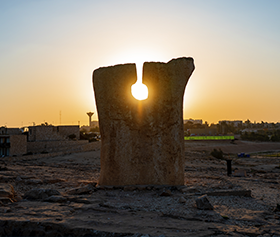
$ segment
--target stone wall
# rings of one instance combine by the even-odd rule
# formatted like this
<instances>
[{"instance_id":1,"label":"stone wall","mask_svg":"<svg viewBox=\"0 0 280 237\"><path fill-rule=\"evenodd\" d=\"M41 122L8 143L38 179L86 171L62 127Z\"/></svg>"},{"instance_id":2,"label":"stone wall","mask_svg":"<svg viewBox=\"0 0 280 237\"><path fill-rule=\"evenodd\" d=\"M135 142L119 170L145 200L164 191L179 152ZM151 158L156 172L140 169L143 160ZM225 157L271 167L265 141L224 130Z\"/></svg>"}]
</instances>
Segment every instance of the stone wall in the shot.
<instances>
[{"instance_id":1,"label":"stone wall","mask_svg":"<svg viewBox=\"0 0 280 237\"><path fill-rule=\"evenodd\" d=\"M62 140L65 138L63 138L58 134L57 133L57 128L54 126L32 126L30 127L29 128L29 136L28 140L31 141L49 141Z\"/></svg>"},{"instance_id":2,"label":"stone wall","mask_svg":"<svg viewBox=\"0 0 280 237\"><path fill-rule=\"evenodd\" d=\"M79 125L76 126L30 126L29 129L29 141L57 141L68 140L68 136L74 134L78 140L80 137Z\"/></svg>"},{"instance_id":3,"label":"stone wall","mask_svg":"<svg viewBox=\"0 0 280 237\"><path fill-rule=\"evenodd\" d=\"M69 137L68 136L73 134L77 137L75 138L78 139L80 138L80 130L78 125L74 126L57 126L57 132L61 135L65 137Z\"/></svg>"},{"instance_id":4,"label":"stone wall","mask_svg":"<svg viewBox=\"0 0 280 237\"><path fill-rule=\"evenodd\" d=\"M79 151L83 148L78 148L86 144L88 144L88 140L80 140L78 141L44 141L28 142L27 145L27 152L37 153L46 152L56 152L68 150L71 151Z\"/></svg>"},{"instance_id":5,"label":"stone wall","mask_svg":"<svg viewBox=\"0 0 280 237\"><path fill-rule=\"evenodd\" d=\"M17 155L22 155L27 153L27 136L25 135L10 135L10 156Z\"/></svg>"},{"instance_id":6,"label":"stone wall","mask_svg":"<svg viewBox=\"0 0 280 237\"><path fill-rule=\"evenodd\" d=\"M183 97L186 84L194 69L193 58L178 58L167 63L145 62L143 69L143 83L148 87L149 95L146 100L139 101L134 98L131 93L131 87L136 81L136 69L135 64L118 65L105 68L100 68L94 71L93 76L93 81L100 128L100 133L102 138L101 153L101 171L99 183L102 185L136 185L147 184L184 185L184 157L183 128Z\"/></svg>"}]
</instances>

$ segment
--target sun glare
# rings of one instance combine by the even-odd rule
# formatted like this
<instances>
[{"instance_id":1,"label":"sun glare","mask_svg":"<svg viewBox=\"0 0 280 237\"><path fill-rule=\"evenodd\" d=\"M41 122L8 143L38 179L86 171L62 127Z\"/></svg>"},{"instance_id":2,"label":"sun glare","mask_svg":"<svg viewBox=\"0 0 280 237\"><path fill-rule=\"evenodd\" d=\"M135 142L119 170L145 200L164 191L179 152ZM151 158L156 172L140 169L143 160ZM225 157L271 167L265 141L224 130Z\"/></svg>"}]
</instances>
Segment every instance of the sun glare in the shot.
<instances>
[{"instance_id":1,"label":"sun glare","mask_svg":"<svg viewBox=\"0 0 280 237\"><path fill-rule=\"evenodd\" d=\"M137 82L133 85L132 85L131 89L132 95L133 95L135 99L140 100L144 100L148 98L148 90L147 86L141 83Z\"/></svg>"},{"instance_id":2,"label":"sun glare","mask_svg":"<svg viewBox=\"0 0 280 237\"><path fill-rule=\"evenodd\" d=\"M144 100L148 98L148 90L147 86L142 83L142 72L143 64L142 62L138 62L136 63L137 77L137 82L131 86L131 92L134 98L138 100Z\"/></svg>"}]
</instances>

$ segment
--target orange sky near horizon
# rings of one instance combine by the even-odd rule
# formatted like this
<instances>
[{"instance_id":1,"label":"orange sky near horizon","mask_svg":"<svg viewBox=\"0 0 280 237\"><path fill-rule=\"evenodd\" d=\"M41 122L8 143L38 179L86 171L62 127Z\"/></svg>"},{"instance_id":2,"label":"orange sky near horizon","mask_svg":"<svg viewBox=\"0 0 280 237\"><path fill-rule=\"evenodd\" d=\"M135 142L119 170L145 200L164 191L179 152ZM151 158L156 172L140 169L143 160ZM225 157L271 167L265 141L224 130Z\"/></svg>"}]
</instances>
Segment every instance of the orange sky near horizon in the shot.
<instances>
[{"instance_id":1,"label":"orange sky near horizon","mask_svg":"<svg viewBox=\"0 0 280 237\"><path fill-rule=\"evenodd\" d=\"M174 58L185 56L194 58L195 70L187 85L184 100L184 118L202 119L209 123L216 123L220 120L244 120L274 122L280 122L280 113L278 109L280 81L280 32L278 24L280 20L280 1L274 0L263 1L259 0L236 0L228 1L216 0L202 1L179 0L169 1L87 1L62 0L38 1L30 0L16 1L0 1L0 97L1 103L0 126L14 127L29 126L46 122L56 125L62 124L69 125L88 125L88 117L85 112L94 111L93 120L97 120L97 115L92 84L92 71L100 67L126 63L137 63L147 61L156 61L167 62Z\"/></svg>"}]
</instances>

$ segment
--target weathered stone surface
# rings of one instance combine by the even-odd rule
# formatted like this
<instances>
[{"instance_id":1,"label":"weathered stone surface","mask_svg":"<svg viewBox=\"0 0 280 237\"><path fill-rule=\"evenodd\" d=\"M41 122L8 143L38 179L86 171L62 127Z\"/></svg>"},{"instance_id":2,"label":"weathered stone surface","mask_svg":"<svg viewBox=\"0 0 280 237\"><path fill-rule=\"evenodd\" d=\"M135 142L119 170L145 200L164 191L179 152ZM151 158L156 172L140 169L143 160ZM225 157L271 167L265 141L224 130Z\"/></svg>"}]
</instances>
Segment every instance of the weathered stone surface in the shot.
<instances>
[{"instance_id":1,"label":"weathered stone surface","mask_svg":"<svg viewBox=\"0 0 280 237\"><path fill-rule=\"evenodd\" d=\"M52 195L54 196L50 196L44 199L45 202L52 202L63 203L67 201L67 198L64 197L60 195L58 196L56 196Z\"/></svg>"},{"instance_id":2,"label":"weathered stone surface","mask_svg":"<svg viewBox=\"0 0 280 237\"><path fill-rule=\"evenodd\" d=\"M88 185L83 187L71 189L67 191L67 194L74 195L88 194L93 192L97 190L96 189L93 185L89 184Z\"/></svg>"},{"instance_id":3,"label":"weathered stone surface","mask_svg":"<svg viewBox=\"0 0 280 237\"><path fill-rule=\"evenodd\" d=\"M136 69L135 64L118 65L95 70L93 74L93 81L100 128L100 132L102 137L101 158L101 172L99 181L100 185L146 185L151 184L184 185L184 176L183 117L183 97L186 84L194 69L193 58L181 58L171 60L167 63L145 62L143 69L143 83L148 87L149 95L146 100L139 101L134 98L131 93L131 87L136 81Z\"/></svg>"},{"instance_id":4,"label":"weathered stone surface","mask_svg":"<svg viewBox=\"0 0 280 237\"><path fill-rule=\"evenodd\" d=\"M33 189L29 191L23 196L23 199L36 200L45 199L51 196L56 195L60 195L60 194L57 190L51 189Z\"/></svg>"},{"instance_id":5,"label":"weathered stone surface","mask_svg":"<svg viewBox=\"0 0 280 237\"><path fill-rule=\"evenodd\" d=\"M207 195L205 195L198 197L196 200L196 204L198 209L203 210L212 210L214 209L212 205L209 201L207 197Z\"/></svg>"},{"instance_id":6,"label":"weathered stone surface","mask_svg":"<svg viewBox=\"0 0 280 237\"><path fill-rule=\"evenodd\" d=\"M251 190L223 190L225 191L221 190L223 191L207 192L208 197L209 196L234 196L247 197L251 197Z\"/></svg>"}]
</instances>

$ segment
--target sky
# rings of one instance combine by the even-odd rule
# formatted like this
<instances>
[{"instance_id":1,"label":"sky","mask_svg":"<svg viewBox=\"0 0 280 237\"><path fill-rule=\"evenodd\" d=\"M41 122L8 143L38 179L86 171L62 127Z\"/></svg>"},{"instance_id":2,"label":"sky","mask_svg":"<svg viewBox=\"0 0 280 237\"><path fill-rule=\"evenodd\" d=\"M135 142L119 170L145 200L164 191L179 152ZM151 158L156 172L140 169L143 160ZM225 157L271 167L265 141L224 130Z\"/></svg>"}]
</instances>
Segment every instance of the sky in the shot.
<instances>
[{"instance_id":1,"label":"sky","mask_svg":"<svg viewBox=\"0 0 280 237\"><path fill-rule=\"evenodd\" d=\"M280 27L280 0L274 0L142 0L104 0L100 1L90 0L0 0L0 126L15 127L29 126L46 122L56 125L88 125L88 117L85 112L94 111L93 120L97 120L97 114L92 83L92 72L99 67L125 63L138 63L142 61L155 61L168 62L171 58L185 57L194 57L195 69L186 87L184 98L184 119L202 119L210 124L223 120L247 120L259 122L280 122L280 111L279 107L280 97Z\"/></svg>"}]
</instances>

